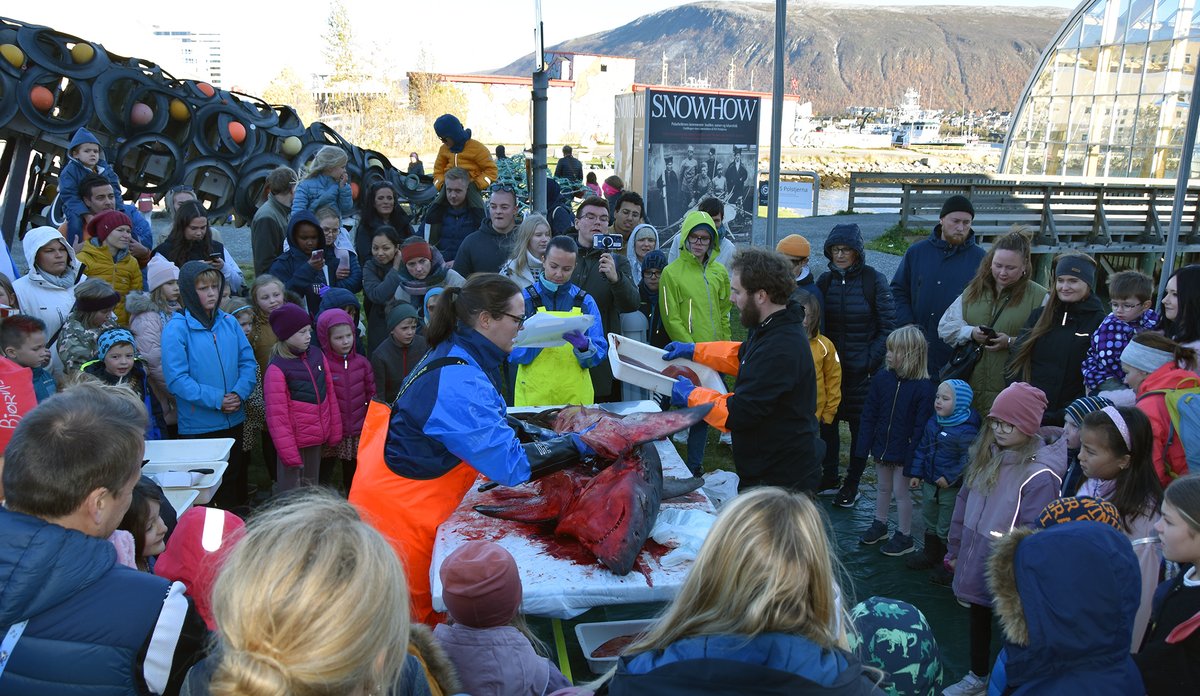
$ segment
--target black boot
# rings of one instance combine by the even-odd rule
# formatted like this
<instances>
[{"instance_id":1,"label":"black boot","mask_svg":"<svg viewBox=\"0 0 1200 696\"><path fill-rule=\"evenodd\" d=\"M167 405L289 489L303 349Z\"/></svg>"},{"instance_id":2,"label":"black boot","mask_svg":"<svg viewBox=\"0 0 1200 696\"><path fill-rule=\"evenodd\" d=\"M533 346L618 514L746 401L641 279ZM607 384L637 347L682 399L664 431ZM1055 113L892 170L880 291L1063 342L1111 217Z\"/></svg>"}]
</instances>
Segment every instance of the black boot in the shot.
<instances>
[{"instance_id":1,"label":"black boot","mask_svg":"<svg viewBox=\"0 0 1200 696\"><path fill-rule=\"evenodd\" d=\"M927 531L924 536L924 547L922 553L911 557L906 562L906 567L913 570L927 570L940 563L944 554L935 556L938 550L937 546L940 542L936 535Z\"/></svg>"}]
</instances>

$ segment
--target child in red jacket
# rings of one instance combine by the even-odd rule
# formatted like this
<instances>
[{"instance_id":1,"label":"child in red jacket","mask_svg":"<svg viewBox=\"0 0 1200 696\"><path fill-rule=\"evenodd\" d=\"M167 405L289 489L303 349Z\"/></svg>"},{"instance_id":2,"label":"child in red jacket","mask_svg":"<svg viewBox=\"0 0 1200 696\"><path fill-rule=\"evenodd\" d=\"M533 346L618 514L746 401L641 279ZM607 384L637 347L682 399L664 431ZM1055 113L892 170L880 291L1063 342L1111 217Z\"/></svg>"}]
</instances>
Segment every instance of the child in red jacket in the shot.
<instances>
[{"instance_id":1,"label":"child in red jacket","mask_svg":"<svg viewBox=\"0 0 1200 696\"><path fill-rule=\"evenodd\" d=\"M325 485L331 484L336 462L342 461L341 489L348 492L355 471L358 445L369 403L376 393L375 377L371 362L356 350L356 324L350 314L341 309L333 308L321 312L317 321L317 333L333 381L335 397L340 411L343 437L337 444L325 446L320 467L320 484Z\"/></svg>"},{"instance_id":2,"label":"child in red jacket","mask_svg":"<svg viewBox=\"0 0 1200 696\"><path fill-rule=\"evenodd\" d=\"M264 377L264 397L268 430L277 450L277 492L318 483L322 445L334 446L343 438L342 423L331 372L320 350L310 346L312 334L308 313L297 305L285 303L270 314L269 322L278 339Z\"/></svg>"}]
</instances>

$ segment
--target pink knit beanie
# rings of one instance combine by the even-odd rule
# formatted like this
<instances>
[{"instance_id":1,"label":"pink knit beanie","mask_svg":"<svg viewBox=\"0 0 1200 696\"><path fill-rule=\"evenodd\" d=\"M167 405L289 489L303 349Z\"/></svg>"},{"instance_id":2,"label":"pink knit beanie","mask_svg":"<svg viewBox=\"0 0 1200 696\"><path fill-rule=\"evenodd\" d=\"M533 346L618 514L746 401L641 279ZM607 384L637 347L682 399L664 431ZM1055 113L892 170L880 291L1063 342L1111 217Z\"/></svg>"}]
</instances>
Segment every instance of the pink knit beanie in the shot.
<instances>
[{"instance_id":1,"label":"pink knit beanie","mask_svg":"<svg viewBox=\"0 0 1200 696\"><path fill-rule=\"evenodd\" d=\"M1038 432L1047 404L1047 399L1043 391L1027 383L1017 382L1007 387L996 398L988 415L992 418L1010 423L1027 436L1033 436Z\"/></svg>"}]
</instances>

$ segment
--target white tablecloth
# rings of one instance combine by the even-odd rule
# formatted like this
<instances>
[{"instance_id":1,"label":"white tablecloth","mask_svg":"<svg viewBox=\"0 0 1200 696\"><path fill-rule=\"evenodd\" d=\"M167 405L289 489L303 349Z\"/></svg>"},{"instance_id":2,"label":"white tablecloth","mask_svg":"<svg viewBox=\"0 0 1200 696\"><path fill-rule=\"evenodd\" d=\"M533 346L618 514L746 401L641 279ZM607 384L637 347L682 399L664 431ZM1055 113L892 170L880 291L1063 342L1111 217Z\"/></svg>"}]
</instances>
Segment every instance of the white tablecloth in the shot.
<instances>
[{"instance_id":1,"label":"white tablecloth","mask_svg":"<svg viewBox=\"0 0 1200 696\"><path fill-rule=\"evenodd\" d=\"M489 495L476 492L481 479L470 491L454 514L439 527L431 565L433 605L438 611L445 611L439 572L443 559L468 540L489 540L501 545L513 555L519 568L523 587L522 613L569 620L592 607L619 604L668 601L676 595L691 566L690 562L664 568L660 561L666 548L651 542L643 550L633 570L624 577L617 576L602 566L573 539L556 537L545 527L491 518L475 512L472 506L484 503ZM664 477L688 478L690 474L672 442L661 440L654 443L663 463ZM685 496L662 502L663 507L680 507L714 512L713 506L700 489Z\"/></svg>"}]
</instances>

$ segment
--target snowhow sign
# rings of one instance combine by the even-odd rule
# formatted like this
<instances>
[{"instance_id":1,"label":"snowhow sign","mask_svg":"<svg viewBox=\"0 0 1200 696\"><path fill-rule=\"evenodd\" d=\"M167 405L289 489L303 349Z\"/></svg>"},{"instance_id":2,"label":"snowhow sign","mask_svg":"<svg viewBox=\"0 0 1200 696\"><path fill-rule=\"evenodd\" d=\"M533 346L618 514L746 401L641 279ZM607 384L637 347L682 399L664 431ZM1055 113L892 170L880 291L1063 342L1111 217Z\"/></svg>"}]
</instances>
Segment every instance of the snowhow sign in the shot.
<instances>
[{"instance_id":1,"label":"snowhow sign","mask_svg":"<svg viewBox=\"0 0 1200 696\"><path fill-rule=\"evenodd\" d=\"M650 143L715 143L744 145L757 144L759 117L761 102L758 97L653 91L648 90L648 134Z\"/></svg>"}]
</instances>

